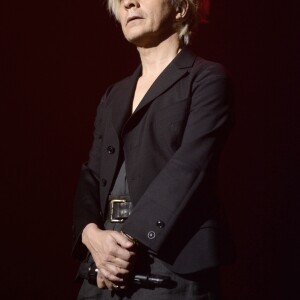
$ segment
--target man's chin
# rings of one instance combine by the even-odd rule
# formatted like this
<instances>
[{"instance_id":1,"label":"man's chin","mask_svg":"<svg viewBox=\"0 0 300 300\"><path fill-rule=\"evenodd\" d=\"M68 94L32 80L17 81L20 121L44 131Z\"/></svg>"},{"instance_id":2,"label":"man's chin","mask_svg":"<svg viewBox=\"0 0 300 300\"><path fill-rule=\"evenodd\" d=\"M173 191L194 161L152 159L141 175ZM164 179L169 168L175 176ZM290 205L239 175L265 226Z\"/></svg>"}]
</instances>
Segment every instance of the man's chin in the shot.
<instances>
[{"instance_id":1,"label":"man's chin","mask_svg":"<svg viewBox=\"0 0 300 300\"><path fill-rule=\"evenodd\" d=\"M131 39L127 39L128 43L129 42L138 48L151 48L155 47L161 43L159 41L155 41L150 39L133 38Z\"/></svg>"}]
</instances>

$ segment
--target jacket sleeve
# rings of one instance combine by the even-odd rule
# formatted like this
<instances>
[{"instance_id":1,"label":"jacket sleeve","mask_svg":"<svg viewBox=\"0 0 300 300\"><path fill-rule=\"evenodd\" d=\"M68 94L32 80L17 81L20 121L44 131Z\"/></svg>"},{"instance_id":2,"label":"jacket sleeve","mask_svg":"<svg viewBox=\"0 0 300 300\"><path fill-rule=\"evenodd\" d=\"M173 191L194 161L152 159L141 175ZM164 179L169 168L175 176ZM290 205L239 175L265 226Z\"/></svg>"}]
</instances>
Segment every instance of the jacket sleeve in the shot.
<instances>
[{"instance_id":1,"label":"jacket sleeve","mask_svg":"<svg viewBox=\"0 0 300 300\"><path fill-rule=\"evenodd\" d=\"M212 159L216 152L217 146L219 142L222 138L229 119L229 107L227 93L227 79L221 66L217 64L212 64L202 73L196 76L192 85L191 96L191 104L189 113L181 144L177 150L157 176L148 187L143 195L139 200L132 213L123 226L123 231L134 237L147 247L155 252L159 251L165 240L191 198L193 197L194 193L200 189L206 173Z\"/></svg>"},{"instance_id":2,"label":"jacket sleeve","mask_svg":"<svg viewBox=\"0 0 300 300\"><path fill-rule=\"evenodd\" d=\"M101 100L97 110L97 115L95 121L94 137L92 146L89 155L89 159L82 167L80 174L74 203L73 222L73 238L72 255L79 260L85 259L87 252L87 248L81 243L81 235L85 226L90 223L96 223L100 228L103 227L103 219L100 207L99 188L99 175L101 156L101 150L100 152L102 141L103 123L105 95Z\"/></svg>"}]
</instances>

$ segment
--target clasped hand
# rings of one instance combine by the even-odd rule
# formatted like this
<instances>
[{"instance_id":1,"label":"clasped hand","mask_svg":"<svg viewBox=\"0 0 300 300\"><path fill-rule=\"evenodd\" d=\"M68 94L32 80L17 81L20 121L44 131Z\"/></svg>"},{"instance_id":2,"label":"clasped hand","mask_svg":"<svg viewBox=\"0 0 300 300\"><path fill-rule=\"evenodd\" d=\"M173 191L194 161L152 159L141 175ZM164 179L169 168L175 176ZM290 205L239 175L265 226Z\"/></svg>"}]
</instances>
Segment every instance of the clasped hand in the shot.
<instances>
[{"instance_id":1,"label":"clasped hand","mask_svg":"<svg viewBox=\"0 0 300 300\"><path fill-rule=\"evenodd\" d=\"M134 243L128 239L125 235L120 232L111 230L101 230L95 223L90 223L84 229L82 235L82 241L89 250L93 258L98 269L97 284L99 288L107 288L111 290L114 288L126 288L126 279L130 273L134 263L134 258L136 254L135 250Z\"/></svg>"}]
</instances>

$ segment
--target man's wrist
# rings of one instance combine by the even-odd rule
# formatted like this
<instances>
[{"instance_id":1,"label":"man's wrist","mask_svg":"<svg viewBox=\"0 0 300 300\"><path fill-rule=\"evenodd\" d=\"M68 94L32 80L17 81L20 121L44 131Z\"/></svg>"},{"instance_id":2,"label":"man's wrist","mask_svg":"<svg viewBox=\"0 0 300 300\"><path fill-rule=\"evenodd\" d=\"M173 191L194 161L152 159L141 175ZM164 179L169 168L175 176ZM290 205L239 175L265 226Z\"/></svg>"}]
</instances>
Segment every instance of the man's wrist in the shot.
<instances>
[{"instance_id":1,"label":"man's wrist","mask_svg":"<svg viewBox=\"0 0 300 300\"><path fill-rule=\"evenodd\" d=\"M82 232L82 243L86 245L87 247L87 242L89 241L89 237L91 233L92 232L97 230L101 230L100 229L97 225L98 224L92 223L88 223L90 224L87 224L84 228Z\"/></svg>"}]
</instances>

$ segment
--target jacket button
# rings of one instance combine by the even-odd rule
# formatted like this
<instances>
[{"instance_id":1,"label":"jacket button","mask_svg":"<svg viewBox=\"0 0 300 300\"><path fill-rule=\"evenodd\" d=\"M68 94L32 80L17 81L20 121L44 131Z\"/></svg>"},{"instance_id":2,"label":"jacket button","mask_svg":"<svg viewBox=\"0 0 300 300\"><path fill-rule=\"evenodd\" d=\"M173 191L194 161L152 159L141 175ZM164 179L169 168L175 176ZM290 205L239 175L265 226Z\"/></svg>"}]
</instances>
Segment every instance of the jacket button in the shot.
<instances>
[{"instance_id":1,"label":"jacket button","mask_svg":"<svg viewBox=\"0 0 300 300\"><path fill-rule=\"evenodd\" d=\"M155 237L156 236L154 231L149 231L148 234L148 239L154 239Z\"/></svg>"},{"instance_id":2,"label":"jacket button","mask_svg":"<svg viewBox=\"0 0 300 300\"><path fill-rule=\"evenodd\" d=\"M115 152L115 148L113 146L109 146L107 147L107 151L109 154L113 154Z\"/></svg>"},{"instance_id":3,"label":"jacket button","mask_svg":"<svg viewBox=\"0 0 300 300\"><path fill-rule=\"evenodd\" d=\"M159 220L156 222L156 226L160 228L162 228L166 225L165 224L163 221Z\"/></svg>"},{"instance_id":4,"label":"jacket button","mask_svg":"<svg viewBox=\"0 0 300 300\"><path fill-rule=\"evenodd\" d=\"M102 186L106 186L107 182L107 180L103 178L102 177L101 182Z\"/></svg>"}]
</instances>

